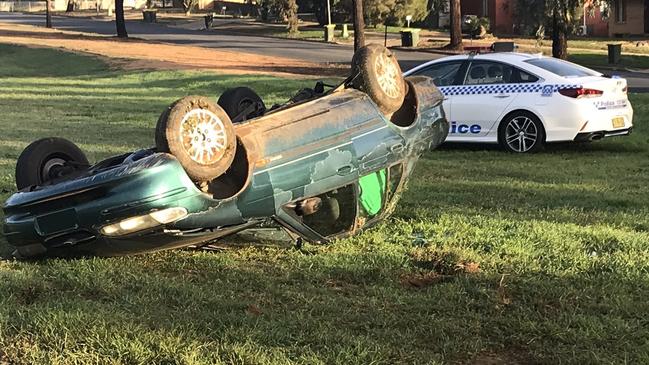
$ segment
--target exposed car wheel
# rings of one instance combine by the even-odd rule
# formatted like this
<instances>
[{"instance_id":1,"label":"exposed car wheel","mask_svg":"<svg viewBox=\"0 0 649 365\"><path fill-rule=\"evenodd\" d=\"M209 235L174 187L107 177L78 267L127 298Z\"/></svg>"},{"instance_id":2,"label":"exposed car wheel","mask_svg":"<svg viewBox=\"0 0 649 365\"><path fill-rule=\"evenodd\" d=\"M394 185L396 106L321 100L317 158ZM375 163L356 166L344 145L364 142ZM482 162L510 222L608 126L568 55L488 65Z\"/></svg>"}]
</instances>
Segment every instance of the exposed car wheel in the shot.
<instances>
[{"instance_id":1,"label":"exposed car wheel","mask_svg":"<svg viewBox=\"0 0 649 365\"><path fill-rule=\"evenodd\" d=\"M80 148L73 143L65 139L61 138L52 137L50 138L44 138L33 142L23 150L17 161L15 175L17 188L20 190L33 185L41 185L51 180L62 177L89 165L87 158Z\"/></svg>"},{"instance_id":2,"label":"exposed car wheel","mask_svg":"<svg viewBox=\"0 0 649 365\"><path fill-rule=\"evenodd\" d=\"M227 89L219 98L217 104L223 108L223 109L234 123L255 118L262 115L265 112L266 108L260 96L253 90L247 87L237 87L235 88Z\"/></svg>"},{"instance_id":3,"label":"exposed car wheel","mask_svg":"<svg viewBox=\"0 0 649 365\"><path fill-rule=\"evenodd\" d=\"M508 151L518 153L532 153L541 149L545 141L545 131L541 121L534 114L524 111L519 111L508 114L499 125L498 138L500 145Z\"/></svg>"},{"instance_id":4,"label":"exposed car wheel","mask_svg":"<svg viewBox=\"0 0 649 365\"><path fill-rule=\"evenodd\" d=\"M229 117L223 109L205 97L199 96L188 96L178 100L162 113L158 121L156 129L156 146L158 151L171 153L177 158L189 176L196 181L208 181L223 174L231 165L236 151L236 137L234 129Z\"/></svg>"},{"instance_id":5,"label":"exposed car wheel","mask_svg":"<svg viewBox=\"0 0 649 365\"><path fill-rule=\"evenodd\" d=\"M359 49L354 55L352 61L352 74L355 76L352 82L353 86L369 95L383 113L388 114L392 113L400 108L403 102L406 92L406 84L403 77L402 72L395 56L386 48L376 44L372 44Z\"/></svg>"}]
</instances>

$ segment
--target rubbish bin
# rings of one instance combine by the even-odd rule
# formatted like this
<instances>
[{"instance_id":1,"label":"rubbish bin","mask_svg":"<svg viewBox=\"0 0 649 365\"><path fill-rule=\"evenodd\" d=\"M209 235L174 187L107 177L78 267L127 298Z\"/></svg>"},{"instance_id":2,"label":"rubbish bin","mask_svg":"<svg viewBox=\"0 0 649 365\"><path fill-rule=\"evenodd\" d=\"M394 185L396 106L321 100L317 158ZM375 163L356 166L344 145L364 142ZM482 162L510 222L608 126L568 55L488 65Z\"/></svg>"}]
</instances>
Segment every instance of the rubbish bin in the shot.
<instances>
[{"instance_id":1,"label":"rubbish bin","mask_svg":"<svg viewBox=\"0 0 649 365\"><path fill-rule=\"evenodd\" d=\"M335 24L329 24L324 26L324 40L327 42L333 42L334 38L334 36Z\"/></svg>"},{"instance_id":2,"label":"rubbish bin","mask_svg":"<svg viewBox=\"0 0 649 365\"><path fill-rule=\"evenodd\" d=\"M621 44L608 44L608 63L611 64L617 64L620 62L621 54Z\"/></svg>"},{"instance_id":3,"label":"rubbish bin","mask_svg":"<svg viewBox=\"0 0 649 365\"><path fill-rule=\"evenodd\" d=\"M147 23L154 23L157 21L157 17L156 15L157 11L155 10L147 9L142 12L143 14L143 21Z\"/></svg>"},{"instance_id":4,"label":"rubbish bin","mask_svg":"<svg viewBox=\"0 0 649 365\"><path fill-rule=\"evenodd\" d=\"M419 29L405 29L400 32L401 36L401 40L402 46L407 47L416 47L419 42Z\"/></svg>"},{"instance_id":5,"label":"rubbish bin","mask_svg":"<svg viewBox=\"0 0 649 365\"><path fill-rule=\"evenodd\" d=\"M348 24L343 24L342 27L342 38L346 39L349 38L350 34L349 36Z\"/></svg>"}]
</instances>

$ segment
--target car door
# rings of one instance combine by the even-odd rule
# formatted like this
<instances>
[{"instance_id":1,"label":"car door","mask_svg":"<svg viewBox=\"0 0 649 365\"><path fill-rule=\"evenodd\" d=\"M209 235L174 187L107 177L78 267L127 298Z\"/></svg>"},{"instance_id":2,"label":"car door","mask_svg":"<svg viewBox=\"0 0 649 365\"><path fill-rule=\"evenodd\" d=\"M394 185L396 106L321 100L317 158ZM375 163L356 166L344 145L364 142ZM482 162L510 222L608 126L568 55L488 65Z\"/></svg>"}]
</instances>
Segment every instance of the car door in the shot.
<instances>
[{"instance_id":1,"label":"car door","mask_svg":"<svg viewBox=\"0 0 649 365\"><path fill-rule=\"evenodd\" d=\"M453 120L452 100L456 90L462 83L468 66L468 62L464 60L455 60L436 63L424 68L417 70L410 75L421 75L431 77L433 82L444 96L443 107L447 120L452 121Z\"/></svg>"},{"instance_id":2,"label":"car door","mask_svg":"<svg viewBox=\"0 0 649 365\"><path fill-rule=\"evenodd\" d=\"M452 116L448 140L469 140L487 136L494 128L498 129L498 123L503 116L506 109L514 100L523 87L518 79L518 70L512 66L504 63L492 61L472 60L469 65L462 85L453 96L451 103Z\"/></svg>"}]
</instances>

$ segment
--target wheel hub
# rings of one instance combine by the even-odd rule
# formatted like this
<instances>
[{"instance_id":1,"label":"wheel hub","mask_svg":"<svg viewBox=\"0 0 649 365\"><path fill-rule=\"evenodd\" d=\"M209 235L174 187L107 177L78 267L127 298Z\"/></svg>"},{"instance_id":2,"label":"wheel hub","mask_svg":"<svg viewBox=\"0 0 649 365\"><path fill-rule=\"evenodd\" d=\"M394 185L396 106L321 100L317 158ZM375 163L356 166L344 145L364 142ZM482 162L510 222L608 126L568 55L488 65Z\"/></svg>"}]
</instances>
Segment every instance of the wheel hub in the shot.
<instances>
[{"instance_id":1,"label":"wheel hub","mask_svg":"<svg viewBox=\"0 0 649 365\"><path fill-rule=\"evenodd\" d=\"M41 171L41 175L44 182L49 180L60 176L60 172L61 168L65 165L66 161L61 158L55 157L46 161Z\"/></svg>"},{"instance_id":2,"label":"wheel hub","mask_svg":"<svg viewBox=\"0 0 649 365\"><path fill-rule=\"evenodd\" d=\"M205 165L212 164L220 160L223 156L226 150L227 142L227 137L223 121L211 111L203 109L193 109L185 115L180 124L180 134L182 141L182 145L185 151L193 161Z\"/></svg>"},{"instance_id":3,"label":"wheel hub","mask_svg":"<svg viewBox=\"0 0 649 365\"><path fill-rule=\"evenodd\" d=\"M399 86L398 82L399 78L399 72L392 61L385 53L381 53L376 59L375 63L375 67L377 74L377 79L380 87L385 94L392 98L397 98L400 94Z\"/></svg>"},{"instance_id":4,"label":"wheel hub","mask_svg":"<svg viewBox=\"0 0 649 365\"><path fill-rule=\"evenodd\" d=\"M522 153L530 151L537 143L538 135L538 131L535 123L529 118L522 116L511 119L505 128L505 141L507 144L513 151Z\"/></svg>"}]
</instances>

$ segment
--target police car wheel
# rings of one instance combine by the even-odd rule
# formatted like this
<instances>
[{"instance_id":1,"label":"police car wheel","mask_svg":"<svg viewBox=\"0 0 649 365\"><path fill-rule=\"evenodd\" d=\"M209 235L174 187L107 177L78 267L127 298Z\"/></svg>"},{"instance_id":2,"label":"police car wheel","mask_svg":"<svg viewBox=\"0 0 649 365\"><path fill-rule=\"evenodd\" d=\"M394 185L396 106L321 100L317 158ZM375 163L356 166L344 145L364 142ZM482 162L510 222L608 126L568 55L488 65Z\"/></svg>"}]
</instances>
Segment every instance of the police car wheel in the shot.
<instances>
[{"instance_id":1,"label":"police car wheel","mask_svg":"<svg viewBox=\"0 0 649 365\"><path fill-rule=\"evenodd\" d=\"M352 61L352 73L354 76L352 84L355 88L367 94L376 104L382 113L387 114L391 114L400 108L403 103L407 90L407 86L396 58L387 48L377 44L372 44L361 48L354 55Z\"/></svg>"},{"instance_id":2,"label":"police car wheel","mask_svg":"<svg viewBox=\"0 0 649 365\"><path fill-rule=\"evenodd\" d=\"M545 141L545 130L540 120L534 114L524 111L520 111L509 114L505 117L500 124L499 128L498 139L501 146L507 151L517 153L533 153L541 149Z\"/></svg>"},{"instance_id":3,"label":"police car wheel","mask_svg":"<svg viewBox=\"0 0 649 365\"><path fill-rule=\"evenodd\" d=\"M198 182L209 181L223 174L231 165L236 153L236 137L233 124L224 110L206 97L198 96L188 96L176 101L162 113L157 123L155 140L157 151L171 153L176 157L189 177Z\"/></svg>"}]
</instances>

